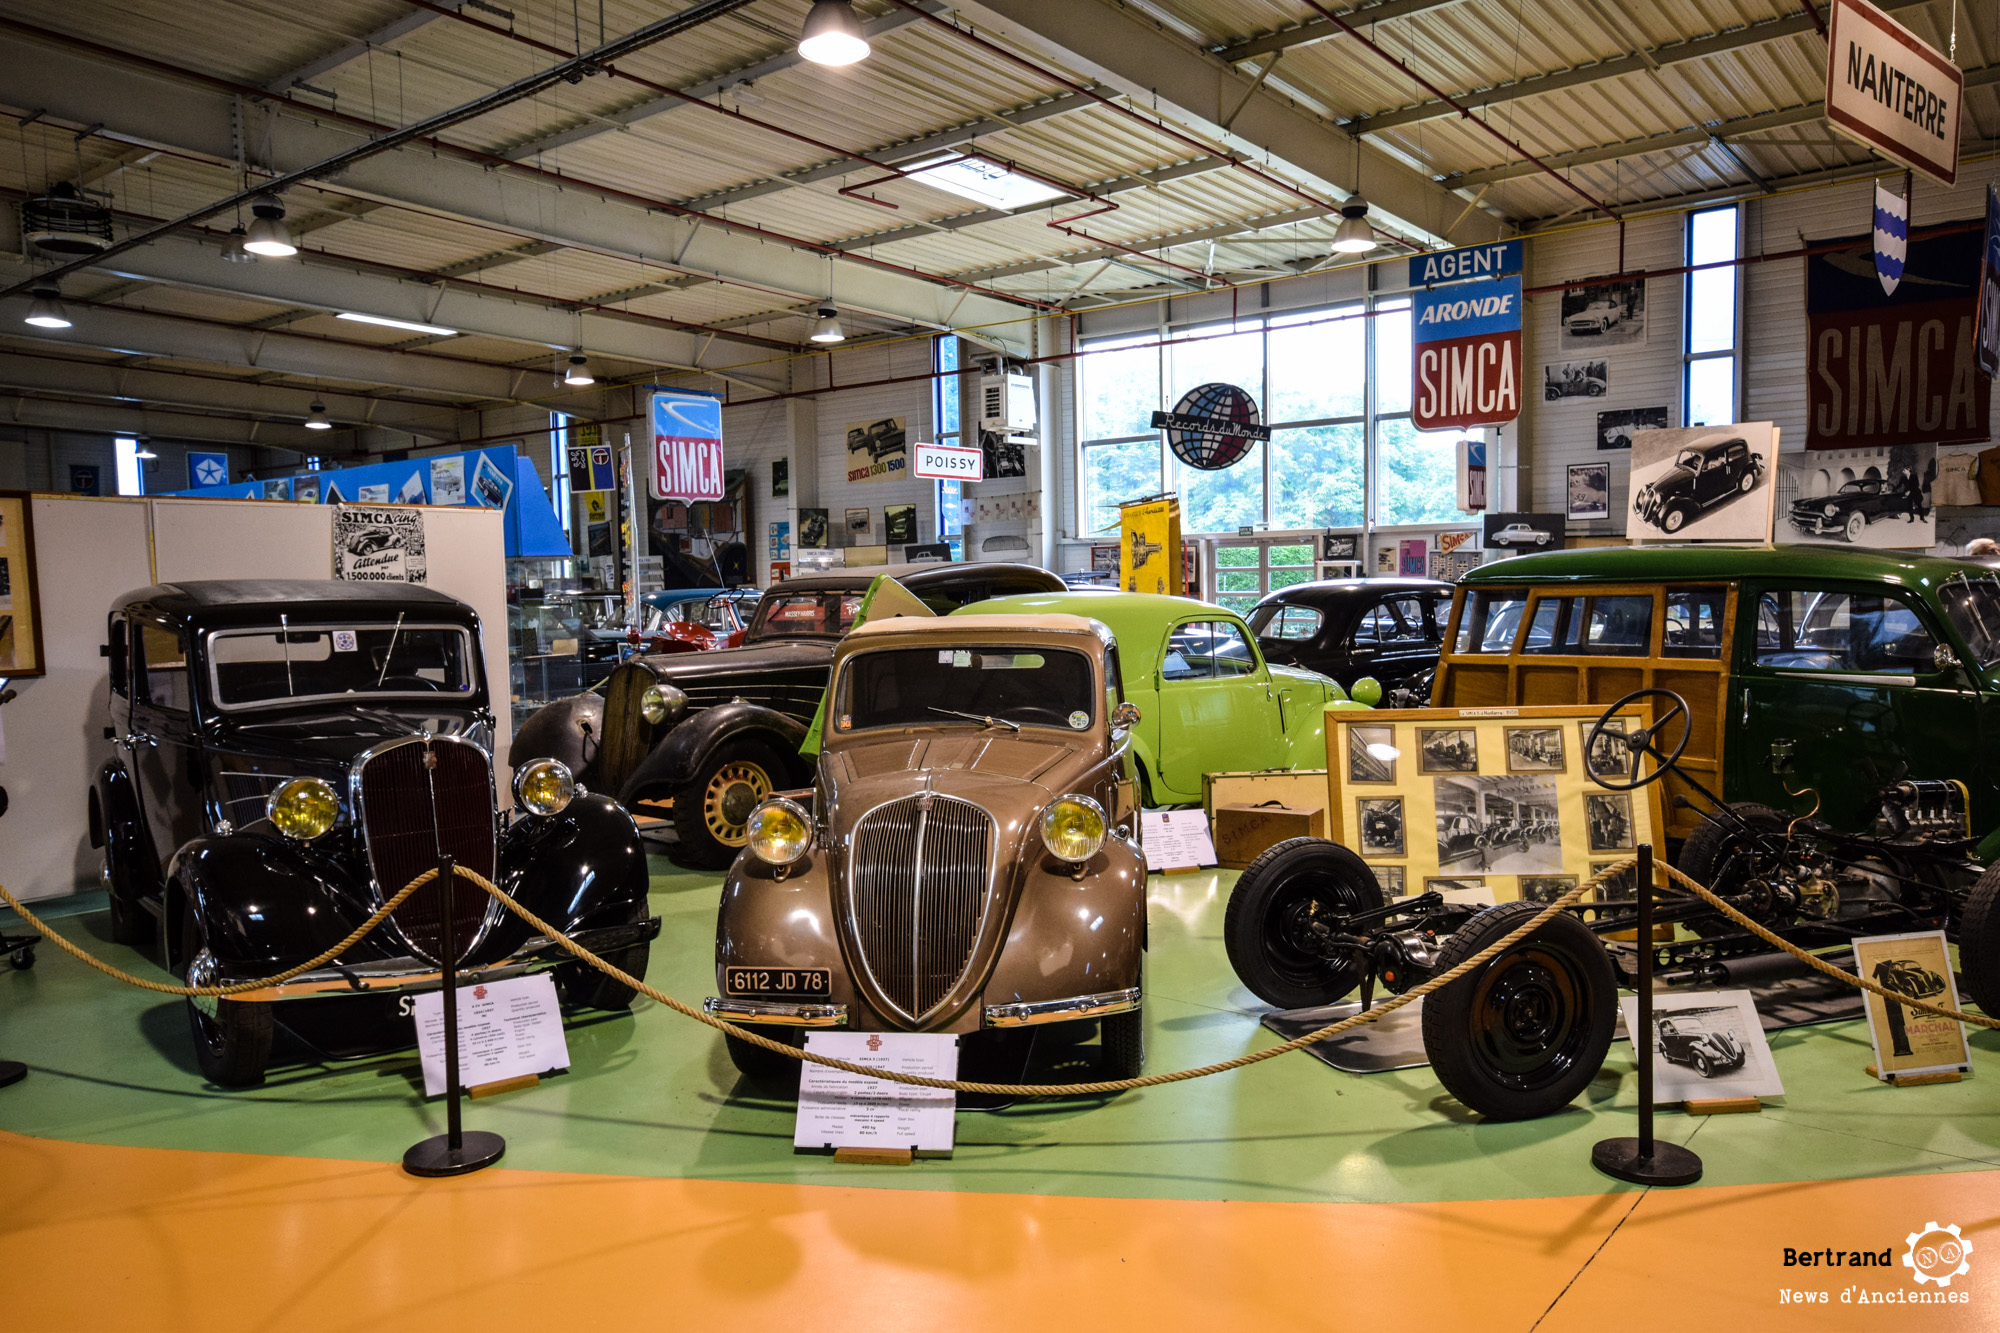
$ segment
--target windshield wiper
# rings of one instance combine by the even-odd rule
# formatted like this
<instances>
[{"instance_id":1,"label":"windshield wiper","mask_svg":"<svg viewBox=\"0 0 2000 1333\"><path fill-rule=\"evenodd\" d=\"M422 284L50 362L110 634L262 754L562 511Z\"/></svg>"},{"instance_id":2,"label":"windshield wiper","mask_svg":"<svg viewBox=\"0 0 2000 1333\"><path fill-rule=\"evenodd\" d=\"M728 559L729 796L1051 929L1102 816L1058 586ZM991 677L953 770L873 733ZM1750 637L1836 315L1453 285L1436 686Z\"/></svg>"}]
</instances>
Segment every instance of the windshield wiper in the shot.
<instances>
[{"instance_id":1,"label":"windshield wiper","mask_svg":"<svg viewBox=\"0 0 2000 1333\"><path fill-rule=\"evenodd\" d=\"M375 689L380 689L387 675L399 637L406 613L399 612L375 685Z\"/></svg>"},{"instance_id":2,"label":"windshield wiper","mask_svg":"<svg viewBox=\"0 0 2000 1333\"><path fill-rule=\"evenodd\" d=\"M1017 734L1021 729L1019 725L1009 720L936 706L930 706L930 711L979 722L989 727L1002 726Z\"/></svg>"}]
</instances>

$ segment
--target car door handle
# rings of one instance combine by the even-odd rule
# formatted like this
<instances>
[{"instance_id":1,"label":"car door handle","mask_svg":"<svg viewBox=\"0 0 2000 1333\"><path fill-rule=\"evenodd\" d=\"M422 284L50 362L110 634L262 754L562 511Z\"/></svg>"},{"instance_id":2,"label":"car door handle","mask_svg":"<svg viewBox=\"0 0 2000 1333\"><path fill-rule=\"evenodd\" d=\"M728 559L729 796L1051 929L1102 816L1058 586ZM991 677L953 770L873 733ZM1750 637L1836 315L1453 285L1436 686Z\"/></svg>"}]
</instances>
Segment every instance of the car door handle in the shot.
<instances>
[{"instance_id":1,"label":"car door handle","mask_svg":"<svg viewBox=\"0 0 2000 1333\"><path fill-rule=\"evenodd\" d=\"M128 733L123 739L123 743L129 750L143 744L157 749L160 742L157 737L136 733Z\"/></svg>"}]
</instances>

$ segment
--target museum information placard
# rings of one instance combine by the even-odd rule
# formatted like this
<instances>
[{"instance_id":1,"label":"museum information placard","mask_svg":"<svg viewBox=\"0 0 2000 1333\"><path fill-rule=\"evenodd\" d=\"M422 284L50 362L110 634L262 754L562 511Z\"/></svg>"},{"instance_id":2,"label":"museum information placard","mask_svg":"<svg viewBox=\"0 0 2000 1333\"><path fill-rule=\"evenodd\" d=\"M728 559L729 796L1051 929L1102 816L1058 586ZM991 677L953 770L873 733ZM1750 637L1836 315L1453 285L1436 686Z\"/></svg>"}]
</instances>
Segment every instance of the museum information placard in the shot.
<instances>
[{"instance_id":1,"label":"museum information placard","mask_svg":"<svg viewBox=\"0 0 2000 1333\"><path fill-rule=\"evenodd\" d=\"M803 1061L794 1143L796 1148L875 1148L949 1154L955 1143L955 1092L895 1082ZM814 1031L807 1034L807 1051L859 1065L948 1080L957 1077L958 1038L952 1034Z\"/></svg>"},{"instance_id":2,"label":"museum information placard","mask_svg":"<svg viewBox=\"0 0 2000 1333\"><path fill-rule=\"evenodd\" d=\"M458 987L459 1080L467 1088L532 1074L538 1075L569 1068L569 1057L552 973L543 973ZM413 1005L426 1096L441 1096L446 1089L442 990L416 995Z\"/></svg>"}]
</instances>

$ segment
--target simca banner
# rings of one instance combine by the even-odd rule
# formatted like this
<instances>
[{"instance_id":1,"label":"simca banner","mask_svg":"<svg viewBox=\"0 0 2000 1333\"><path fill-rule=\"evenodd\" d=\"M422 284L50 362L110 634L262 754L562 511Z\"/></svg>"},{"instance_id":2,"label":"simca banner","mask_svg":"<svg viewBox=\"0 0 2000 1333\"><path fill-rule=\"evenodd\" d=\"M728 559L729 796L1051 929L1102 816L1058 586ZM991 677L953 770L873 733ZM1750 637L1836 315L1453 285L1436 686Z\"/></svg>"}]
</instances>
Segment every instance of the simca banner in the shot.
<instances>
[{"instance_id":1,"label":"simca banner","mask_svg":"<svg viewBox=\"0 0 2000 1333\"><path fill-rule=\"evenodd\" d=\"M1948 188L1956 184L1964 75L1953 63L1866 0L1833 0L1828 19L1828 58L1825 105L1827 120L1838 130L1900 165L1919 171Z\"/></svg>"},{"instance_id":2,"label":"simca banner","mask_svg":"<svg viewBox=\"0 0 2000 1333\"><path fill-rule=\"evenodd\" d=\"M334 513L333 546L335 577L342 580L423 584L428 580L423 511L413 507L373 508L339 506Z\"/></svg>"},{"instance_id":3,"label":"simca banner","mask_svg":"<svg viewBox=\"0 0 2000 1333\"><path fill-rule=\"evenodd\" d=\"M1413 416L1416 427L1424 431L1507 423L1515 419L1520 412L1522 283L1519 275L1476 284L1449 286L1435 292L1417 292L1414 297L1413 353L1416 399Z\"/></svg>"},{"instance_id":4,"label":"simca banner","mask_svg":"<svg viewBox=\"0 0 2000 1333\"><path fill-rule=\"evenodd\" d=\"M900 480L908 476L909 458L907 419L902 416L866 422L849 422L846 427L846 477L849 483Z\"/></svg>"},{"instance_id":5,"label":"simca banner","mask_svg":"<svg viewBox=\"0 0 2000 1333\"><path fill-rule=\"evenodd\" d=\"M651 394L649 413L654 442L651 495L654 500L714 501L724 499L725 483L720 396L695 391L656 389Z\"/></svg>"},{"instance_id":6,"label":"simca banner","mask_svg":"<svg viewBox=\"0 0 2000 1333\"><path fill-rule=\"evenodd\" d=\"M1408 259L1409 284L1412 288L1519 274L1524 268L1524 241L1519 238L1463 248L1413 255Z\"/></svg>"}]
</instances>

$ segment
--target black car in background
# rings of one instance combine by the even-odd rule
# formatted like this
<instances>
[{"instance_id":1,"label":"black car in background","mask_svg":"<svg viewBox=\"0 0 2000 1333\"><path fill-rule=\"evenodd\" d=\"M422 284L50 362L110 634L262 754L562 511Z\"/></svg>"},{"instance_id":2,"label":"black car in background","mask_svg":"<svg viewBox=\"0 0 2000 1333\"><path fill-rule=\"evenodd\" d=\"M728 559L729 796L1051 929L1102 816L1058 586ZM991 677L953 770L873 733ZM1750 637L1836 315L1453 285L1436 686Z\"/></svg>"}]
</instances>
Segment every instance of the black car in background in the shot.
<instances>
[{"instance_id":1,"label":"black car in background","mask_svg":"<svg viewBox=\"0 0 2000 1333\"><path fill-rule=\"evenodd\" d=\"M538 757L559 759L594 789L614 794L630 809L644 802L671 802L679 860L700 868L725 869L743 847L748 814L772 791L809 785L814 769L798 752L827 685L835 645L852 627L862 600L877 577L888 574L937 612L999 596L1065 591L1061 577L1020 563L932 563L848 568L786 579L765 593L740 647L700 653L638 656L624 663L599 689L556 702L535 713L516 731L509 758L516 767Z\"/></svg>"},{"instance_id":2,"label":"black car in background","mask_svg":"<svg viewBox=\"0 0 2000 1333\"><path fill-rule=\"evenodd\" d=\"M1408 578L1354 578L1303 583L1272 592L1255 605L1246 617L1267 660L1317 671L1349 689L1364 675L1378 680L1387 695L1401 688L1428 697L1429 675L1438 663L1444 622L1451 604L1452 584L1436 580Z\"/></svg>"},{"instance_id":3,"label":"black car in background","mask_svg":"<svg viewBox=\"0 0 2000 1333\"><path fill-rule=\"evenodd\" d=\"M449 596L409 584L323 581L228 581L156 585L117 598L108 620L110 735L118 744L87 796L90 842L101 849L114 939L137 947L157 944L166 967L195 985L225 985L274 975L332 948L443 854L482 874L592 950L642 978L660 921L648 915L646 854L630 815L607 797L585 793L556 762L516 770L513 811L497 817L491 750L493 723L475 611ZM435 881L415 893L376 930L325 967L239 997L186 1001L200 1070L220 1086L261 1083L280 1025L323 1056L349 1056L414 1045L413 995L440 988L445 934L442 893ZM564 1003L601 1009L629 1006L633 991L574 961L474 886L463 882L453 896L451 945L468 984L553 967Z\"/></svg>"}]
</instances>

